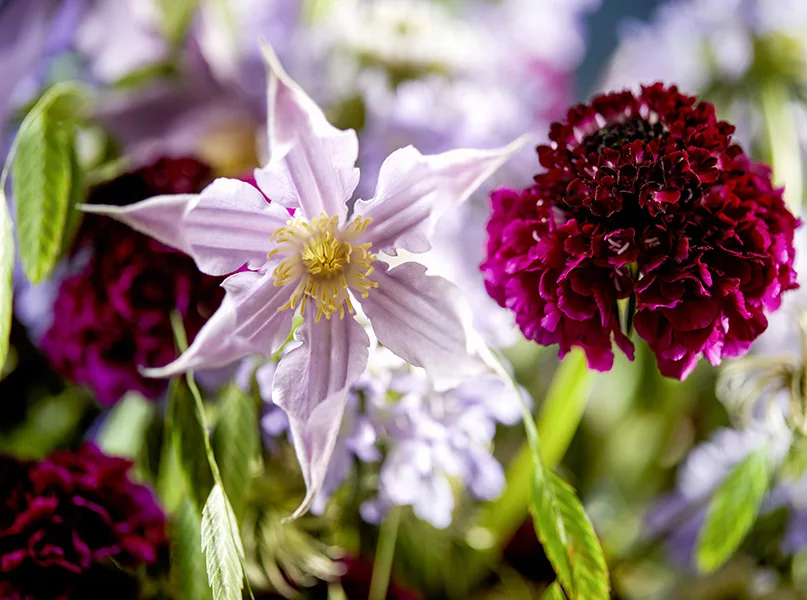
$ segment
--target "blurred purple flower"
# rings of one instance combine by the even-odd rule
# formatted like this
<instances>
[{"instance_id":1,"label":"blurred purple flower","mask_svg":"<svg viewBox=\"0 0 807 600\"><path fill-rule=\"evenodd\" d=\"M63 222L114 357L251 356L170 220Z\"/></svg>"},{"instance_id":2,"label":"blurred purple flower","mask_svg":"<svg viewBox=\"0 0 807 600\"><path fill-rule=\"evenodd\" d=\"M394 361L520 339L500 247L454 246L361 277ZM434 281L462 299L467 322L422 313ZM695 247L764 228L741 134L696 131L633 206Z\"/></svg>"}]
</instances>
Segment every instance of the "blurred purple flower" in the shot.
<instances>
[{"instance_id":1,"label":"blurred purple flower","mask_svg":"<svg viewBox=\"0 0 807 600\"><path fill-rule=\"evenodd\" d=\"M368 522L378 524L392 505L411 506L418 517L439 528L447 527L451 523L455 500L451 481L459 482L475 498L488 501L498 496L504 485L504 476L501 466L489 451L498 424L512 425L521 418L521 410L519 398L500 380L493 376L476 377L452 388L436 391L424 370L408 365L384 347L373 348L369 367L350 390L342 424L324 483L312 506L314 512L324 512L328 499L349 477L356 461L381 465L378 494L361 505L361 515ZM278 407L271 402L271 388L267 381L275 369L271 363L259 368L256 373L262 397L268 402L262 426L270 439L286 431Z\"/></svg>"}]
</instances>

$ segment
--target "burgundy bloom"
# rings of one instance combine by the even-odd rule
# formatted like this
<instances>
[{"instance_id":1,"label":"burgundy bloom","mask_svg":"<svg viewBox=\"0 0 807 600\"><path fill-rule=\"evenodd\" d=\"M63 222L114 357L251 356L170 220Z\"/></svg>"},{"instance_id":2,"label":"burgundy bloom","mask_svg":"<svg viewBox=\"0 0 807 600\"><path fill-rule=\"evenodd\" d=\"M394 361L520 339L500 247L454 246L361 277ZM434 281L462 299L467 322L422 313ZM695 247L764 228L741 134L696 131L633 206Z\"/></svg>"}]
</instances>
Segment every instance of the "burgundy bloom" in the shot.
<instances>
[{"instance_id":1,"label":"burgundy bloom","mask_svg":"<svg viewBox=\"0 0 807 600\"><path fill-rule=\"evenodd\" d=\"M781 191L773 187L768 167L750 160L731 139L734 127L716 119L714 107L656 83L635 95L628 91L598 96L589 104L570 108L565 122L551 125L549 145L538 146L538 157L546 172L535 177L535 185L520 192L502 188L492 194L493 211L488 227L487 259L482 266L490 296L513 311L524 336L544 345L559 343L561 357L575 345L584 349L592 369L609 370L613 362L612 339L632 360L634 347L627 335L627 323L620 323L619 301L629 306L637 334L648 342L664 375L684 379L703 354L712 364L744 354L767 325L765 312L777 309L783 291L795 288L793 233L799 222L786 208Z\"/></svg>"},{"instance_id":2,"label":"burgundy bloom","mask_svg":"<svg viewBox=\"0 0 807 600\"><path fill-rule=\"evenodd\" d=\"M182 316L187 334L191 340L218 306L223 296L219 280L200 273L190 257L104 216L87 215L77 236L71 261L73 271L61 284L54 306L53 323L42 339L42 350L62 376L92 388L100 404L112 404L128 391L137 391L149 398L157 398L167 386L164 380L144 378L138 371L139 366L163 366L177 358L170 316L175 311ZM199 192L210 176L210 168L192 159L162 159L153 165L122 176L94 190L88 201L92 203L126 204L160 194L189 193Z\"/></svg>"},{"instance_id":3,"label":"burgundy bloom","mask_svg":"<svg viewBox=\"0 0 807 600\"><path fill-rule=\"evenodd\" d=\"M135 568L157 563L159 555L166 550L165 518L148 488L132 482L128 475L131 463L126 460L105 456L93 444L85 444L77 451L57 451L41 461L21 461L9 456L0 456L0 479L3 483L3 500L0 511L0 600L48 600L128 598L127 590L136 590ZM99 582L108 582L110 586L101 586Z\"/></svg>"}]
</instances>

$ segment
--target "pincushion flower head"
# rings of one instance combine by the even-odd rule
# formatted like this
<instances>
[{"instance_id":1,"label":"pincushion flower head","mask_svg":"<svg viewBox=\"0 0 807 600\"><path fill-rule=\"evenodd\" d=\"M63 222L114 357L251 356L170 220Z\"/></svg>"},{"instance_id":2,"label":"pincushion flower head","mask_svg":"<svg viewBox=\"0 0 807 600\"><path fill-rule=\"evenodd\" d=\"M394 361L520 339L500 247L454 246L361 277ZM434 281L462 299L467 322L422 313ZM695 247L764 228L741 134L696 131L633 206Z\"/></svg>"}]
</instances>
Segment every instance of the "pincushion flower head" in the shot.
<instances>
[{"instance_id":1,"label":"pincushion flower head","mask_svg":"<svg viewBox=\"0 0 807 600\"><path fill-rule=\"evenodd\" d=\"M410 261L391 268L379 260L379 253L404 249L416 253L429 250L429 233L439 216L463 200L519 147L518 143L491 151L458 150L426 157L410 146L393 153L381 167L375 197L357 201L350 217L347 204L358 182L356 133L335 129L305 92L287 76L268 47L268 164L254 172L260 190L239 180L218 179L199 194L159 196L127 207L85 206L87 210L107 214L191 255L202 272L213 275L232 274L224 280L225 300L184 354L166 367L146 370L150 376L165 377L193 369L222 366L250 354L272 354L285 343L297 310L304 318L294 337L301 343L283 355L274 378L272 398L287 414L308 493L298 514L307 508L321 485L340 426L349 386L362 374L368 359L369 336L353 316L359 302L379 342L412 364L428 368L438 381L451 382L483 367L475 353L460 293L446 280L426 275L424 266Z\"/></svg>"},{"instance_id":2,"label":"pincushion flower head","mask_svg":"<svg viewBox=\"0 0 807 600\"><path fill-rule=\"evenodd\" d=\"M632 359L633 344L627 335L631 318L637 334L649 343L663 375L684 379L703 355L713 364L743 354L768 325L765 312L777 309L783 292L797 287L792 236L799 222L785 207L781 190L773 187L769 168L748 158L732 140L733 126L716 118L714 107L656 83L637 94L622 92L598 96L589 104L570 108L565 122L552 124L548 145L538 147L539 162L547 171L535 177L535 185L521 192L504 189L493 192L493 213L488 225L488 256L482 267L490 295L513 311L524 336L543 344L559 343L561 356L577 345L585 350L591 368L609 370L613 362L612 339ZM628 306L621 324L618 304Z\"/></svg>"}]
</instances>

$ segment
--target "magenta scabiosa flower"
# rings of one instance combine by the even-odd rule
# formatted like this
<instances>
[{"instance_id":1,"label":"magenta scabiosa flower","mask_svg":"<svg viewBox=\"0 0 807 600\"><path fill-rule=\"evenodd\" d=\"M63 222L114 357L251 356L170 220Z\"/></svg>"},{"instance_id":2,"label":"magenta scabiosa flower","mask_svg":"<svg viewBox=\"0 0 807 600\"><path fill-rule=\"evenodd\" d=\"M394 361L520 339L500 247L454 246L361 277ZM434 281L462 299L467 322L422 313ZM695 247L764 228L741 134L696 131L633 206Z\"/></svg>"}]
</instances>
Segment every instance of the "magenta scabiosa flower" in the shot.
<instances>
[{"instance_id":1,"label":"magenta scabiosa flower","mask_svg":"<svg viewBox=\"0 0 807 600\"><path fill-rule=\"evenodd\" d=\"M777 309L783 291L795 288L793 234L799 222L786 208L780 190L773 188L769 168L751 160L731 138L734 127L716 118L714 106L657 83L636 94L627 91L596 96L590 104L570 108L565 121L551 125L549 145L538 146L539 161L546 171L536 176L534 186L522 191L502 189L492 194L493 213L488 224L487 260L481 266L490 296L513 311L524 336L545 345L559 343L561 357L575 345L585 350L591 368L608 371L613 363L612 340L632 359L634 346L627 335L628 319L620 320L619 302L623 300L638 335L648 342L663 375L684 379L703 355L713 364L743 354L767 326L765 312Z\"/></svg>"},{"instance_id":2,"label":"magenta scabiosa flower","mask_svg":"<svg viewBox=\"0 0 807 600\"><path fill-rule=\"evenodd\" d=\"M112 404L128 391L136 391L149 398L156 398L165 390L166 382L143 377L137 369L142 365L166 365L177 357L170 317L174 310L182 316L188 336L192 339L220 303L224 293L219 287L220 279L201 274L189 256L103 216L87 215L77 237L69 275L61 283L54 305L52 323L41 341L42 350L60 374L70 380L90 387L101 404ZM122 176L98 188L91 195L89 202L124 205L160 194L198 192L210 176L209 168L191 158L160 159L154 164Z\"/></svg>"},{"instance_id":3,"label":"magenta scabiosa flower","mask_svg":"<svg viewBox=\"0 0 807 600\"><path fill-rule=\"evenodd\" d=\"M132 482L129 476L131 461L107 456L92 444L85 444L76 451L57 451L41 461L24 461L8 456L0 456L0 479L3 483L3 500L0 507L0 600L75 599L121 597L136 581L131 572L141 567L156 564L166 549L165 518L148 487ZM109 582L105 590L100 582Z\"/></svg>"}]
</instances>

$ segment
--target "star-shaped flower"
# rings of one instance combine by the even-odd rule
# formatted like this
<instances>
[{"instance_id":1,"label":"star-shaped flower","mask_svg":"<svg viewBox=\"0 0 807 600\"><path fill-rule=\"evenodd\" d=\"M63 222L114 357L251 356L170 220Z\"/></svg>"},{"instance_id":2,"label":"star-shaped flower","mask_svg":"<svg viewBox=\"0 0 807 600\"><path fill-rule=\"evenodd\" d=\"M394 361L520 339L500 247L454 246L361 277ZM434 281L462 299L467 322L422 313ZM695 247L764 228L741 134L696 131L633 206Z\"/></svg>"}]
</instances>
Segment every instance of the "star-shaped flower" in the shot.
<instances>
[{"instance_id":1,"label":"star-shaped flower","mask_svg":"<svg viewBox=\"0 0 807 600\"><path fill-rule=\"evenodd\" d=\"M211 275L230 275L224 282L225 300L183 355L163 368L145 370L150 376L167 377L194 369L219 367L251 354L272 354L283 345L291 329L293 315L299 310L304 320L294 335L301 343L282 357L274 377L272 398L288 414L295 446L308 492L296 516L306 511L322 483L342 419L348 389L366 368L370 339L362 326L352 317L359 302L379 342L410 363L428 369L437 382L454 383L478 371L480 363L474 353L462 296L456 287L444 279L426 275L424 265L409 261L392 268L379 260L379 253L395 254L397 248L420 254L430 249L429 239L438 217L462 202L520 147L520 141L492 151L456 150L426 157L410 146L396 151L381 166L374 198L357 201L351 215L347 205L359 180L356 132L333 128L315 102L285 73L271 49L265 51L268 73L268 165L255 171L256 182L269 201L252 185L235 179L217 179L199 194L159 196L127 207L88 205L83 209L108 215L191 255L201 271Z\"/></svg>"}]
</instances>

